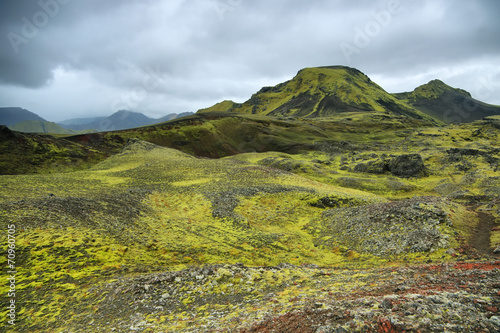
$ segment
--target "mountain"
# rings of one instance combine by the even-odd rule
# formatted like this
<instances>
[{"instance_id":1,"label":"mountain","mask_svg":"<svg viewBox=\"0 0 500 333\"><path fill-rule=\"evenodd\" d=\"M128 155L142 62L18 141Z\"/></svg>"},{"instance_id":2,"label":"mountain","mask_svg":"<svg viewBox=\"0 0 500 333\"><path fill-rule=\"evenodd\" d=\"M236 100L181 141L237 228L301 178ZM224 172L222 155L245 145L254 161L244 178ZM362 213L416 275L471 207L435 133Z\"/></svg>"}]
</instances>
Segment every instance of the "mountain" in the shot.
<instances>
[{"instance_id":1,"label":"mountain","mask_svg":"<svg viewBox=\"0 0 500 333\"><path fill-rule=\"evenodd\" d=\"M25 109L18 107L2 107L0 110L0 124L8 126L14 125L21 122L26 121L32 120L41 121L46 121L36 114Z\"/></svg>"},{"instance_id":2,"label":"mountain","mask_svg":"<svg viewBox=\"0 0 500 333\"><path fill-rule=\"evenodd\" d=\"M98 131L112 131L144 126L154 124L156 120L148 117L141 113L124 110L121 110L116 112L108 117L99 117L92 121L88 122L88 120L82 119L78 120L79 124L68 124L69 121L65 121L64 127L73 130L79 130L92 129Z\"/></svg>"},{"instance_id":3,"label":"mountain","mask_svg":"<svg viewBox=\"0 0 500 333\"><path fill-rule=\"evenodd\" d=\"M453 88L441 81L436 79L418 87L412 92L393 94L399 100L421 111L446 123L457 123L470 122L494 115L500 115L500 106L491 105L474 99L469 92L461 89Z\"/></svg>"},{"instance_id":4,"label":"mountain","mask_svg":"<svg viewBox=\"0 0 500 333\"><path fill-rule=\"evenodd\" d=\"M90 118L76 118L68 119L58 123L57 124L65 128L68 126L80 125L84 125L99 121L107 117L92 117Z\"/></svg>"},{"instance_id":5,"label":"mountain","mask_svg":"<svg viewBox=\"0 0 500 333\"><path fill-rule=\"evenodd\" d=\"M264 87L244 103L240 104L229 101L224 101L209 108L200 110L199 112L220 111L257 114L271 116L304 117L310 118L319 117L326 117L345 112L383 112L395 115L401 115L412 118L426 120L432 123L437 123L433 118L401 101L394 96L388 93L359 70L343 66L329 66L323 67L307 68L300 70L294 78L290 80L272 87Z\"/></svg>"},{"instance_id":6,"label":"mountain","mask_svg":"<svg viewBox=\"0 0 500 333\"><path fill-rule=\"evenodd\" d=\"M78 132L73 130L69 130L62 127L55 123L46 121L36 120L27 120L29 121L24 121L8 127L12 130L20 132L29 133L41 133L62 134L77 134Z\"/></svg>"},{"instance_id":7,"label":"mountain","mask_svg":"<svg viewBox=\"0 0 500 333\"><path fill-rule=\"evenodd\" d=\"M92 129L98 131L111 131L127 129L155 124L175 119L193 114L192 112L187 112L179 114L170 114L158 119L148 117L141 113L124 110L121 110L108 117L86 118L78 118L66 120L60 123L61 126L67 129L80 131L88 129Z\"/></svg>"}]
</instances>

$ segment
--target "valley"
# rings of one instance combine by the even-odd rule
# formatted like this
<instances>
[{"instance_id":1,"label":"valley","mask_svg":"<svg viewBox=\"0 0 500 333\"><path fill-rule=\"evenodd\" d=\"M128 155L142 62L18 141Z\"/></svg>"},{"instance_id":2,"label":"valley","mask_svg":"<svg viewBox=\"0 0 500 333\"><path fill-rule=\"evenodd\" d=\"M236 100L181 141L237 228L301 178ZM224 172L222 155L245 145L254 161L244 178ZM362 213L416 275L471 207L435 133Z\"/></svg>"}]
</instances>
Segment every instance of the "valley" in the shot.
<instances>
[{"instance_id":1,"label":"valley","mask_svg":"<svg viewBox=\"0 0 500 333\"><path fill-rule=\"evenodd\" d=\"M5 231L0 237L3 251L7 253L7 225L15 225L17 323L15 332L140 332L395 332L462 331L493 332L499 327L500 287L500 117L493 105L472 121L448 122L441 109L443 91L426 95L425 109L419 105L421 94L390 95L359 71L343 67L302 69L295 78L275 87L264 88L243 104L225 101L191 115L158 124L114 131L59 135L20 133L3 126L0 130L1 175L0 219ZM2 320L6 319L8 298L1 298ZM7 255L1 255L0 265L7 267ZM0 284L0 293L7 294L9 286ZM439 100L432 112L427 112L434 99Z\"/></svg>"}]
</instances>

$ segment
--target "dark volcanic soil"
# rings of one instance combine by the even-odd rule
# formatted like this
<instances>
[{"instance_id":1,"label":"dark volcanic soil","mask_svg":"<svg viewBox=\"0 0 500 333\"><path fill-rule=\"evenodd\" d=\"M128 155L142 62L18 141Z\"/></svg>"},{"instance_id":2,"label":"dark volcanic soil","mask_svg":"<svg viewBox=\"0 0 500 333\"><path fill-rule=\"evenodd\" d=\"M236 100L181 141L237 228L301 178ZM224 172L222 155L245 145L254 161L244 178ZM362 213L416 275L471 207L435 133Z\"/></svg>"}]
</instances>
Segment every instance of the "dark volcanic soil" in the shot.
<instances>
[{"instance_id":1,"label":"dark volcanic soil","mask_svg":"<svg viewBox=\"0 0 500 333\"><path fill-rule=\"evenodd\" d=\"M493 255L493 250L490 243L490 237L492 229L496 226L494 217L489 214L482 212L478 212L479 222L475 229L474 228L473 233L469 242L471 246L477 250L480 254L489 256Z\"/></svg>"}]
</instances>

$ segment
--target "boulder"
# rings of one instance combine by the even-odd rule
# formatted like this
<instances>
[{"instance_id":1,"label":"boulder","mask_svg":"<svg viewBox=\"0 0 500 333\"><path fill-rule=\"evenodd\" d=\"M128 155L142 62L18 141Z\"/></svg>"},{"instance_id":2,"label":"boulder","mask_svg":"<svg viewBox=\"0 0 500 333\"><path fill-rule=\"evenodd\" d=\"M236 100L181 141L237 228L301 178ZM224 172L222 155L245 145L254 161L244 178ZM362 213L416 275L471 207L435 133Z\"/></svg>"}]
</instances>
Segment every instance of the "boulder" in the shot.
<instances>
[{"instance_id":1,"label":"boulder","mask_svg":"<svg viewBox=\"0 0 500 333\"><path fill-rule=\"evenodd\" d=\"M424 164L422 157L418 154L405 154L396 157L390 160L387 165L389 170L393 175L404 178L415 177L422 177L427 176L427 170Z\"/></svg>"},{"instance_id":2,"label":"boulder","mask_svg":"<svg viewBox=\"0 0 500 333\"><path fill-rule=\"evenodd\" d=\"M388 171L388 166L386 162L381 160L375 160L377 161L373 161L365 163L360 163L355 166L353 170L355 172L371 173L376 174L382 174Z\"/></svg>"},{"instance_id":3,"label":"boulder","mask_svg":"<svg viewBox=\"0 0 500 333\"><path fill-rule=\"evenodd\" d=\"M388 160L378 160L365 163L358 163L353 169L354 172L370 173L375 174L382 174L389 172L393 175L401 178L416 177L423 177L427 175L427 171L422 158L419 154L404 154Z\"/></svg>"}]
</instances>

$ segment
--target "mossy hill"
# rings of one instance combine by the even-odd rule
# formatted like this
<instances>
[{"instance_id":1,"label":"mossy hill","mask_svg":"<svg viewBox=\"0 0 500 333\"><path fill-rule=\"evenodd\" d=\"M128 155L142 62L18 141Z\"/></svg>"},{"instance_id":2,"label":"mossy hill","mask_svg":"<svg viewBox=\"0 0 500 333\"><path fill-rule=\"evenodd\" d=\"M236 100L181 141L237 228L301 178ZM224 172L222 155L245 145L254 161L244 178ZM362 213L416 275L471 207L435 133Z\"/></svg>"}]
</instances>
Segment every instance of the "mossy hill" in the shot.
<instances>
[{"instance_id":1,"label":"mossy hill","mask_svg":"<svg viewBox=\"0 0 500 333\"><path fill-rule=\"evenodd\" d=\"M35 173L50 173L65 172L86 169L108 157L114 150L102 146L98 149L96 149L66 140L63 136L57 136L45 134L25 133L13 131L5 126L0 126L0 175L28 174Z\"/></svg>"},{"instance_id":2,"label":"mossy hill","mask_svg":"<svg viewBox=\"0 0 500 333\"><path fill-rule=\"evenodd\" d=\"M437 79L416 88L413 92L394 94L401 101L437 119L446 123L458 123L469 122L500 114L500 106L492 105L485 103L473 98L470 93L462 89L454 88Z\"/></svg>"},{"instance_id":3,"label":"mossy hill","mask_svg":"<svg viewBox=\"0 0 500 333\"><path fill-rule=\"evenodd\" d=\"M384 112L389 115L400 115L416 119L427 121L432 124L471 122L489 116L500 114L500 107L487 104L472 98L470 94L464 90L450 87L438 79L416 88L413 92L390 94L357 69L343 66L329 66L323 67L307 68L300 70L294 78L290 80L272 87L264 87L244 103L238 103L228 100L218 103L211 107L197 111L201 113L214 111L233 112L266 115L276 117L305 117L309 118L328 117L345 112Z\"/></svg>"},{"instance_id":4,"label":"mossy hill","mask_svg":"<svg viewBox=\"0 0 500 333\"><path fill-rule=\"evenodd\" d=\"M279 84L273 87L264 87L243 104L238 104L227 100L198 112L217 111L223 111L286 117L305 117L309 118L326 117L345 112L384 112L391 115L402 115L408 117L427 121L431 124L437 123L433 118L407 105L388 93L357 69L341 66L307 68L300 70L294 78L289 81Z\"/></svg>"}]
</instances>

